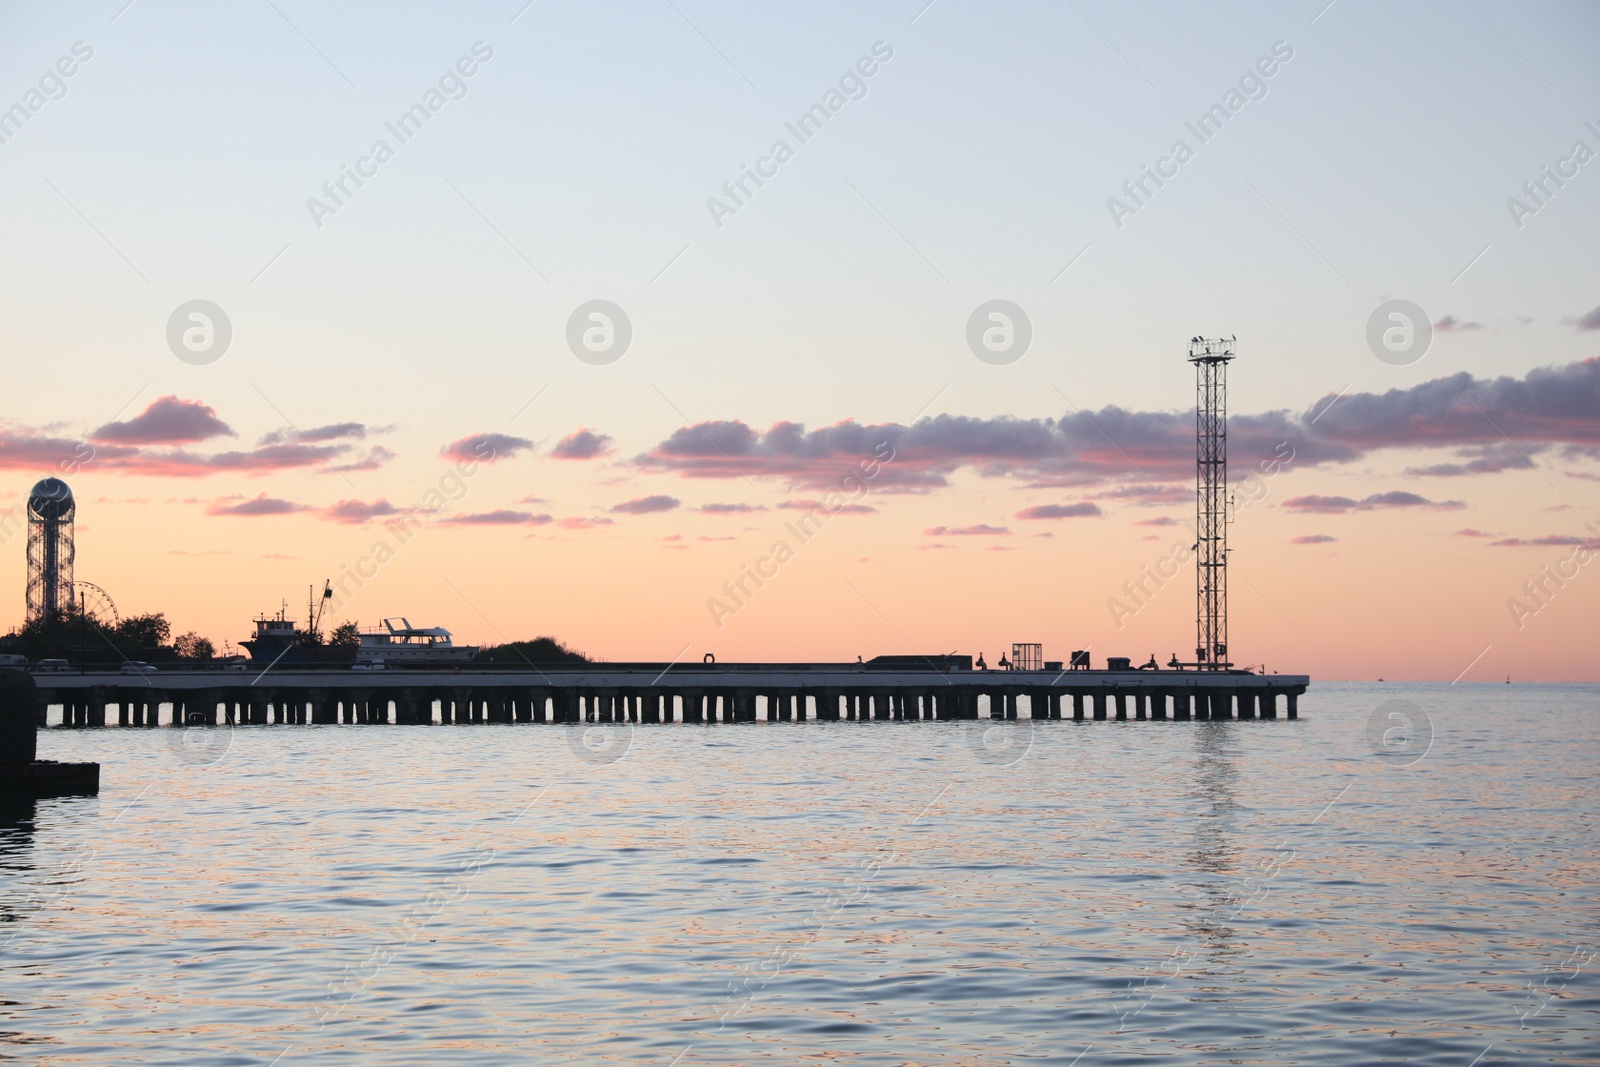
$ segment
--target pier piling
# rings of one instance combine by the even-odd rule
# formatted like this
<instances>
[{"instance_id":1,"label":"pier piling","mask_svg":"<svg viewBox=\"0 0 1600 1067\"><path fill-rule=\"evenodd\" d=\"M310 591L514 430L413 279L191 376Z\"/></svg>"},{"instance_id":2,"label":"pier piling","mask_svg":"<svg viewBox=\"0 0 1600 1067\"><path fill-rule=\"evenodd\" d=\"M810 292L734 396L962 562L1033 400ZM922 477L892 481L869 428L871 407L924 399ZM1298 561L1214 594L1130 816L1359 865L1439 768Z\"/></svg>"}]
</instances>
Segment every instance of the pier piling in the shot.
<instances>
[{"instance_id":1,"label":"pier piling","mask_svg":"<svg viewBox=\"0 0 1600 1067\"><path fill-rule=\"evenodd\" d=\"M59 706L63 727L152 727L168 712L172 726L343 724L604 723L669 724L908 721L1065 720L1080 722L1273 720L1298 718L1298 697L1310 683L1305 676L1255 675L1240 671L1074 671L1068 672L892 671L849 665L707 665L704 670L646 665L552 668L538 672L397 670L351 677L329 669L275 670L268 685L250 685L239 675L213 671L171 671L132 680L111 672L39 674L34 707L37 718Z\"/></svg>"}]
</instances>

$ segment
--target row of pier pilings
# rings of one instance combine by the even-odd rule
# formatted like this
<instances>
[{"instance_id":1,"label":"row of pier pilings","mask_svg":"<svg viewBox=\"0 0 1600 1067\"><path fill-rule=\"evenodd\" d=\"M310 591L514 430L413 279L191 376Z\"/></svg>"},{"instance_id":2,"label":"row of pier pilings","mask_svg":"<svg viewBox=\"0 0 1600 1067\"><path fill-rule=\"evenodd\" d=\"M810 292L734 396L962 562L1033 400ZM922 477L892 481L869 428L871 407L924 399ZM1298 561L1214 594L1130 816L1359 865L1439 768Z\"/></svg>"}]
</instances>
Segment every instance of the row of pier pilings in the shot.
<instances>
[{"instance_id":1,"label":"row of pier pilings","mask_svg":"<svg viewBox=\"0 0 1600 1067\"><path fill-rule=\"evenodd\" d=\"M1140 687L1120 689L1005 689L990 695L990 719L1016 719L1018 696L1028 694L1032 718L1105 721L1263 719L1277 719L1279 712L1278 696L1284 696L1283 713L1289 720L1298 718L1298 692L1261 687L1233 689L1210 687L1201 689Z\"/></svg>"},{"instance_id":2,"label":"row of pier pilings","mask_svg":"<svg viewBox=\"0 0 1600 1067\"><path fill-rule=\"evenodd\" d=\"M1017 719L1021 697L1027 696L1031 718L1085 721L1275 719L1281 694L1286 718L1297 718L1297 691L1291 689L1203 687L1052 688L949 686L944 687L807 689L683 688L602 689L530 686L329 686L323 687L226 687L178 690L109 686L66 691L63 699L40 698L39 721L43 726L48 703L61 704L63 726L106 726L114 713L117 726L158 726L165 706L170 725L511 723L516 722L595 722L672 723L978 719L980 695L988 698L990 720Z\"/></svg>"}]
</instances>

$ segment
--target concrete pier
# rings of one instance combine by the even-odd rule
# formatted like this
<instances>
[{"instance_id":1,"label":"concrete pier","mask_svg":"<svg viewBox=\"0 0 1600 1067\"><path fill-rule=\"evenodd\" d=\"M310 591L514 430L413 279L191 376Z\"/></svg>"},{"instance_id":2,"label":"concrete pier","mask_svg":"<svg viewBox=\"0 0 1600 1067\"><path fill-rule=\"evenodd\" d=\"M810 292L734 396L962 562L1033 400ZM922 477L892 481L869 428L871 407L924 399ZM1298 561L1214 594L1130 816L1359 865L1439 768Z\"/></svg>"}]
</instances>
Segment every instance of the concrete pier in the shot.
<instances>
[{"instance_id":1,"label":"concrete pier","mask_svg":"<svg viewBox=\"0 0 1600 1067\"><path fill-rule=\"evenodd\" d=\"M37 723L46 725L48 708L60 708L54 722L70 727L185 725L317 725L575 723L699 724L752 722L973 720L987 718L1113 722L1295 719L1308 676L1176 670L1055 672L873 669L854 664L619 664L520 670L472 668L357 672L324 668L263 671L163 670L134 679L113 672L35 674Z\"/></svg>"}]
</instances>

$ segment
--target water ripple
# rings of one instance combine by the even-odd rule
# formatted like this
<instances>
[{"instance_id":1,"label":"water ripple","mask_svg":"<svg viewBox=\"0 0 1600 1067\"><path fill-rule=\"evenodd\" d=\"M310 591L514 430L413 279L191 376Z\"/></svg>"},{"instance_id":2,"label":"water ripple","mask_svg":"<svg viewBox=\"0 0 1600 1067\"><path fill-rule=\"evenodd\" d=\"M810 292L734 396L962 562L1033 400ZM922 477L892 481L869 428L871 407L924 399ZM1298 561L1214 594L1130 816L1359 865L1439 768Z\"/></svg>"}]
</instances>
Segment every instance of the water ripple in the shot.
<instances>
[{"instance_id":1,"label":"water ripple","mask_svg":"<svg viewBox=\"0 0 1600 1067\"><path fill-rule=\"evenodd\" d=\"M205 767L178 762L160 731L51 731L40 739L46 758L102 760L104 793L0 810L0 1056L73 1064L684 1064L1124 1064L1591 1063L1600 1001L1594 770L1600 751L1600 687L1328 685L1307 694L1299 723L1039 723L1028 755L1006 768L975 759L960 723L636 728L627 756L612 765L578 760L563 730L531 727L239 727L225 758ZM1418 703L1434 720L1433 748L1412 766L1371 752L1365 726L1377 707L1397 697Z\"/></svg>"}]
</instances>

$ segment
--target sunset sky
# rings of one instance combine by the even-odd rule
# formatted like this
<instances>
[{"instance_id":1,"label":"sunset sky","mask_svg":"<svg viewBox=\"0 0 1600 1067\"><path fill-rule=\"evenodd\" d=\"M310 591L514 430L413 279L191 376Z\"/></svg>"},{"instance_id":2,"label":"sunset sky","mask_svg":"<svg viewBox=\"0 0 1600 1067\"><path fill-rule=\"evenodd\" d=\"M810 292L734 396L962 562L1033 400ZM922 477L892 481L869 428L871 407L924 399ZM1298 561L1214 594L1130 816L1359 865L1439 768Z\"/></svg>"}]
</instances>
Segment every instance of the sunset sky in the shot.
<instances>
[{"instance_id":1,"label":"sunset sky","mask_svg":"<svg viewBox=\"0 0 1600 1067\"><path fill-rule=\"evenodd\" d=\"M338 615L367 625L398 614L477 644L547 634L605 660L806 659L959 651L996 659L1016 641L1159 661L1193 648L1193 336L1238 336L1231 382L1232 646L1236 660L1325 679L1598 680L1600 546L1600 122L1600 8L1585 3L1248 3L1141 10L1107 2L736 5L687 0L391 5L384 20L305 1L0 4L0 192L8 208L0 291L6 385L0 405L0 510L19 512L34 480L58 473L78 495L78 577L106 588L124 613L162 610L179 629L237 642L260 611L303 612L308 586L362 569ZM1032 323L1028 351L998 366L968 348L968 317L988 300L1012 301ZM1380 359L1368 342L1369 317L1390 299L1420 306L1432 341L1420 359ZM632 339L619 359L579 358L567 341L574 310L600 299L624 309ZM223 309L232 337L221 357L180 359L168 337L174 310L199 299ZM24 538L7 524L0 563L0 628L23 622ZM788 525L828 503L806 541Z\"/></svg>"}]
</instances>

